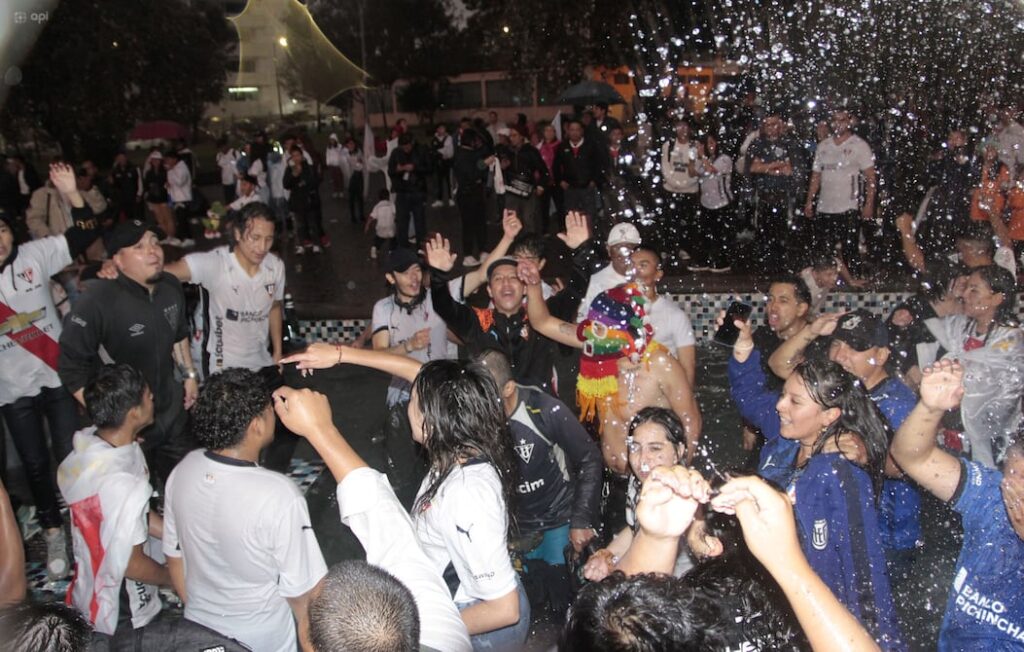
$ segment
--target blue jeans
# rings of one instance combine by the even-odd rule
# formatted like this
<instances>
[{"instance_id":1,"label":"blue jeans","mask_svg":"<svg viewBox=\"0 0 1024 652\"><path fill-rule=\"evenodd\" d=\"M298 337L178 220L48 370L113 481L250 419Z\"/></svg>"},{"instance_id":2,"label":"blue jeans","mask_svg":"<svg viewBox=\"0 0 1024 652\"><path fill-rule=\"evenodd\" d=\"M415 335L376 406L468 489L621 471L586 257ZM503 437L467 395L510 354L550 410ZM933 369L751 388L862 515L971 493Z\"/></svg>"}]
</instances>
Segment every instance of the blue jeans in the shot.
<instances>
[{"instance_id":1,"label":"blue jeans","mask_svg":"<svg viewBox=\"0 0 1024 652\"><path fill-rule=\"evenodd\" d=\"M60 527L62 523L53 471L50 464L50 450L47 444L43 421L44 416L49 426L54 458L58 465L72 451L72 437L78 426L78 416L75 400L64 386L54 388L43 388L38 395L19 399L8 405L0 406L0 410L23 466L36 507L40 525L44 528Z\"/></svg>"},{"instance_id":2,"label":"blue jeans","mask_svg":"<svg viewBox=\"0 0 1024 652\"><path fill-rule=\"evenodd\" d=\"M501 652L506 651L511 652L520 650L527 639L530 626L530 605L523 585L517 580L520 619L516 624L481 634L470 636L474 652L487 651ZM480 602L478 599L457 605L460 611Z\"/></svg>"},{"instance_id":3,"label":"blue jeans","mask_svg":"<svg viewBox=\"0 0 1024 652\"><path fill-rule=\"evenodd\" d=\"M569 543L570 524L565 525L544 531L543 537L539 545L524 555L525 559L541 560L551 565L565 565L565 548Z\"/></svg>"}]
</instances>

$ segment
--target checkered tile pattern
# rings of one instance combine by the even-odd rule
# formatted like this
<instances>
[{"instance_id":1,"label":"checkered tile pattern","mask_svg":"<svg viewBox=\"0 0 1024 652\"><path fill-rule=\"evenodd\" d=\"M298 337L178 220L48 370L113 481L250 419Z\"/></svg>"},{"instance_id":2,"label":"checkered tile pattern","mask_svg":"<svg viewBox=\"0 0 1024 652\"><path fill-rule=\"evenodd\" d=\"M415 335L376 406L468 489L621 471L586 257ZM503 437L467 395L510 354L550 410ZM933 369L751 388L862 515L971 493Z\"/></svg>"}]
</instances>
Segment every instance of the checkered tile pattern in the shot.
<instances>
[{"instance_id":1,"label":"checkered tile pattern","mask_svg":"<svg viewBox=\"0 0 1024 652\"><path fill-rule=\"evenodd\" d=\"M45 567L46 547L42 534L35 536L26 543L26 573L28 589L34 598L42 600L64 599L70 583L70 578L52 582L48 581ZM294 481L304 495L318 478L325 467L324 463L318 459L314 461L293 459L287 475ZM160 589L166 604L179 605L177 597L168 589Z\"/></svg>"}]
</instances>

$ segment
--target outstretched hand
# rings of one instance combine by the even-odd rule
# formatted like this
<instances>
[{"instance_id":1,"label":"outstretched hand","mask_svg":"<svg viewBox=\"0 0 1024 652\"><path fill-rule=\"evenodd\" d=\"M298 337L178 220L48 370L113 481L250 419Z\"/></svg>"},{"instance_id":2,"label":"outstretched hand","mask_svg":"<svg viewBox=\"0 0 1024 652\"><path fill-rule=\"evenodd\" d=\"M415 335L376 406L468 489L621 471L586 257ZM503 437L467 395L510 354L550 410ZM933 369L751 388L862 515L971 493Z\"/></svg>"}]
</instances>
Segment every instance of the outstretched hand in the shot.
<instances>
[{"instance_id":1,"label":"outstretched hand","mask_svg":"<svg viewBox=\"0 0 1024 652\"><path fill-rule=\"evenodd\" d=\"M425 257L428 265L432 268L442 272L448 272L453 268L457 257L452 253L449 241L438 234L425 242Z\"/></svg>"},{"instance_id":2,"label":"outstretched hand","mask_svg":"<svg viewBox=\"0 0 1024 652\"><path fill-rule=\"evenodd\" d=\"M566 217L565 223L566 229L564 233L559 233L558 236L572 251L576 249L590 238L590 229L587 221L587 217L581 213L574 211L569 211Z\"/></svg>"},{"instance_id":3,"label":"outstretched hand","mask_svg":"<svg viewBox=\"0 0 1024 652\"><path fill-rule=\"evenodd\" d=\"M959 362L954 360L944 359L924 369L919 391L921 404L934 411L945 411L958 407L963 396L964 392L962 384L963 376L963 369Z\"/></svg>"},{"instance_id":4,"label":"outstretched hand","mask_svg":"<svg viewBox=\"0 0 1024 652\"><path fill-rule=\"evenodd\" d=\"M503 233L504 238L510 241L515 239L521 231L524 226L518 216L516 211L511 209L504 209L502 221Z\"/></svg>"},{"instance_id":5,"label":"outstretched hand","mask_svg":"<svg viewBox=\"0 0 1024 652\"><path fill-rule=\"evenodd\" d=\"M326 396L322 394L309 389L296 389L288 387L281 387L273 392L273 402L275 411L283 424L291 431L305 438L309 438L331 431L334 427L331 408Z\"/></svg>"},{"instance_id":6,"label":"outstretched hand","mask_svg":"<svg viewBox=\"0 0 1024 652\"><path fill-rule=\"evenodd\" d=\"M637 521L645 534L659 538L680 537L690 525L699 504L708 502L711 493L709 485L699 472L680 466L660 467L653 470L643 485L636 510Z\"/></svg>"},{"instance_id":7,"label":"outstretched hand","mask_svg":"<svg viewBox=\"0 0 1024 652\"><path fill-rule=\"evenodd\" d=\"M63 195L67 196L78 191L77 182L73 168L69 165L65 163L54 163L50 165L49 173L49 177L55 188Z\"/></svg>"},{"instance_id":8,"label":"outstretched hand","mask_svg":"<svg viewBox=\"0 0 1024 652\"><path fill-rule=\"evenodd\" d=\"M817 337L825 336L829 336L833 334L837 328L839 319L847 313L844 311L832 313L825 313L817 317L809 326L811 333Z\"/></svg>"},{"instance_id":9,"label":"outstretched hand","mask_svg":"<svg viewBox=\"0 0 1024 652\"><path fill-rule=\"evenodd\" d=\"M304 351L287 356L280 361L280 365L293 364L306 375L306 373L316 369L326 369L342 362L343 352L348 347L319 342L309 345Z\"/></svg>"}]
</instances>

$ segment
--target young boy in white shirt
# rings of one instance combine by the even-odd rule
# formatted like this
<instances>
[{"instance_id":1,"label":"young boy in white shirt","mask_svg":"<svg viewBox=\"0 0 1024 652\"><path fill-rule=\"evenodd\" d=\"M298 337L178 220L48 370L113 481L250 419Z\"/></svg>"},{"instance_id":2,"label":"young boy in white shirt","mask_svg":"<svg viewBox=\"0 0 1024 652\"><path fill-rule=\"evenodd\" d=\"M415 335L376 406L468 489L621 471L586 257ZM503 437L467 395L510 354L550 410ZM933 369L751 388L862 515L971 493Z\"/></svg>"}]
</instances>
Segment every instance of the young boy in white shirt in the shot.
<instances>
[{"instance_id":1,"label":"young boy in white shirt","mask_svg":"<svg viewBox=\"0 0 1024 652\"><path fill-rule=\"evenodd\" d=\"M395 207L390 198L390 192L386 189L380 189L378 196L378 202L372 210L363 231L367 233L373 224L375 234L374 241L370 253L370 259L376 259L379 252L384 253L395 248L396 226Z\"/></svg>"}]
</instances>

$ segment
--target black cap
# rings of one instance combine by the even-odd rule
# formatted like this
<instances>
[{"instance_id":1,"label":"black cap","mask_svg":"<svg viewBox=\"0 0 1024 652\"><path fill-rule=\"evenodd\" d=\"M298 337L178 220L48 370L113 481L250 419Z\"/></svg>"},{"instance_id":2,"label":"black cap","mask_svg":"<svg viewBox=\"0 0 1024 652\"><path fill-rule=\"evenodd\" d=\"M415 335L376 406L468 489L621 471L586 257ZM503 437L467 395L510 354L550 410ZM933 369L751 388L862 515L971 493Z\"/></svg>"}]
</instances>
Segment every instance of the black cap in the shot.
<instances>
[{"instance_id":1,"label":"black cap","mask_svg":"<svg viewBox=\"0 0 1024 652\"><path fill-rule=\"evenodd\" d=\"M386 262L384 271L387 273L405 273L413 264L421 264L420 258L412 250L405 248L398 248L391 252Z\"/></svg>"},{"instance_id":2,"label":"black cap","mask_svg":"<svg viewBox=\"0 0 1024 652\"><path fill-rule=\"evenodd\" d=\"M15 216L11 213L9 213L2 208L0 208L0 222L6 225L13 231L15 222Z\"/></svg>"},{"instance_id":3,"label":"black cap","mask_svg":"<svg viewBox=\"0 0 1024 652\"><path fill-rule=\"evenodd\" d=\"M832 338L845 343L857 351L864 351L873 347L889 347L888 333L884 323L881 319L863 308L844 314L839 320Z\"/></svg>"},{"instance_id":4,"label":"black cap","mask_svg":"<svg viewBox=\"0 0 1024 652\"><path fill-rule=\"evenodd\" d=\"M490 279L496 269L501 266L510 265L514 267L518 267L518 259L511 256L505 256L495 260L488 265L487 270L487 278Z\"/></svg>"},{"instance_id":5,"label":"black cap","mask_svg":"<svg viewBox=\"0 0 1024 652\"><path fill-rule=\"evenodd\" d=\"M258 185L258 179L254 176L249 174L245 174L241 176L241 180L249 183L253 185Z\"/></svg>"},{"instance_id":6,"label":"black cap","mask_svg":"<svg viewBox=\"0 0 1024 652\"><path fill-rule=\"evenodd\" d=\"M112 256L123 248L132 246L138 243L146 232L152 232L161 240L166 237L163 231L154 224L136 219L126 221L117 225L106 240L106 248L108 256Z\"/></svg>"}]
</instances>

